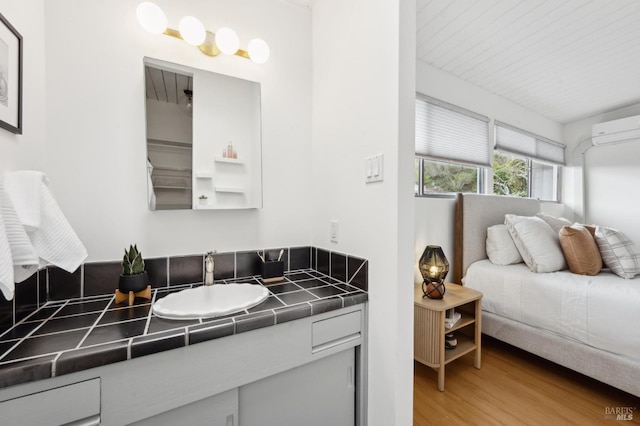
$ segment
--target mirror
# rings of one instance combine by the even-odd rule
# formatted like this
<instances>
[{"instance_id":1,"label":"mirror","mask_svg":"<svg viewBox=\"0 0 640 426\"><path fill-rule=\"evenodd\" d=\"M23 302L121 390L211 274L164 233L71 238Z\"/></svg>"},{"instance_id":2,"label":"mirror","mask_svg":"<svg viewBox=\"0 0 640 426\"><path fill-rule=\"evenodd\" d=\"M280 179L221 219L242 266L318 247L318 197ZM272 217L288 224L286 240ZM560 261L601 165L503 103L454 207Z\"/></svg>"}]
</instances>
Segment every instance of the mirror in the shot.
<instances>
[{"instance_id":1,"label":"mirror","mask_svg":"<svg viewBox=\"0 0 640 426\"><path fill-rule=\"evenodd\" d=\"M145 83L148 205L150 210L200 209L241 209L262 207L261 132L260 87L259 83L145 57L144 61Z\"/></svg>"}]
</instances>

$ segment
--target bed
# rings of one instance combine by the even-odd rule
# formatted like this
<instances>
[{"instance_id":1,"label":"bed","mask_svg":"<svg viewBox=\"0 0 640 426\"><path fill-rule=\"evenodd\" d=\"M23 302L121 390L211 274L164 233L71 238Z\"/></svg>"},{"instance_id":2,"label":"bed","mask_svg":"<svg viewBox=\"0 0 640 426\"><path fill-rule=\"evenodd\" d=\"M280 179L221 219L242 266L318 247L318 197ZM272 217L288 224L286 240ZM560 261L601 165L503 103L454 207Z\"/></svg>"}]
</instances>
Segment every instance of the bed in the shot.
<instances>
[{"instance_id":1,"label":"bed","mask_svg":"<svg viewBox=\"0 0 640 426\"><path fill-rule=\"evenodd\" d=\"M535 199L473 194L458 194L456 198L455 237L455 250L453 280L484 292L482 317L483 333L563 366L640 397L640 300L640 277L625 279L605 270L594 276L576 275L567 270L548 273L533 273L523 263L506 266L495 265L488 260L485 245L488 227L504 223L505 214L533 216L540 212L541 204Z\"/></svg>"}]
</instances>

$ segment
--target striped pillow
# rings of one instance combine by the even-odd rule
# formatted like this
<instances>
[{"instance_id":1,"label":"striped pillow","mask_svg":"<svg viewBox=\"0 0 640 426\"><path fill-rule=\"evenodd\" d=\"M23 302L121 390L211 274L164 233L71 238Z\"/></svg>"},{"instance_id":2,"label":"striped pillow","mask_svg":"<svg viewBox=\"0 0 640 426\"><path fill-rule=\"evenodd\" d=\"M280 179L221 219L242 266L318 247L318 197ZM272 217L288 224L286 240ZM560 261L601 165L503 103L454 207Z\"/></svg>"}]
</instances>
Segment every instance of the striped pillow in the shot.
<instances>
[{"instance_id":1,"label":"striped pillow","mask_svg":"<svg viewBox=\"0 0 640 426\"><path fill-rule=\"evenodd\" d=\"M597 226L595 233L595 238L604 263L611 271L623 278L630 279L639 274L640 274L640 252L634 243L623 233L614 229Z\"/></svg>"}]
</instances>

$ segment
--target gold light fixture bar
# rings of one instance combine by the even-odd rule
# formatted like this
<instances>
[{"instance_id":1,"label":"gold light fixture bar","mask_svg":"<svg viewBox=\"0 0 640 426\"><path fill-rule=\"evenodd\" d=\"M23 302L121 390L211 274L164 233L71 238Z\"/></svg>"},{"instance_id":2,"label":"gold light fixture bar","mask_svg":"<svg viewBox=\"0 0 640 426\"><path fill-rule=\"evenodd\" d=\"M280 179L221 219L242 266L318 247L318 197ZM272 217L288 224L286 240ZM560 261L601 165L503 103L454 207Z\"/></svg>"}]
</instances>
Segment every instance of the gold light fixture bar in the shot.
<instances>
[{"instance_id":1,"label":"gold light fixture bar","mask_svg":"<svg viewBox=\"0 0 640 426\"><path fill-rule=\"evenodd\" d=\"M249 48L245 50L238 48L238 38L234 31L228 28L219 28L219 41L216 41L216 34L203 29L202 25L196 18L190 17L184 17L183 19L194 21L198 30L195 40L191 41L191 45L196 45L204 36L204 41L197 46L200 51L208 56L215 57L222 53L230 54L249 59L256 63L261 64L267 61L270 55L270 51L268 46L262 39L254 39L249 42ZM136 12L140 25L149 32L156 34L162 34L183 40L188 42L180 32L183 28L182 19L179 30L166 27L167 19L163 11L156 4L149 2L142 2L138 7ZM191 40L193 35L191 31L188 31L187 37Z\"/></svg>"},{"instance_id":2,"label":"gold light fixture bar","mask_svg":"<svg viewBox=\"0 0 640 426\"><path fill-rule=\"evenodd\" d=\"M221 52L212 40L215 38L215 34L211 32L205 31L207 36L204 43L197 46L200 51L205 54L209 56L214 57L220 54ZM184 40L179 31L171 28L167 28L163 33L163 34L179 39Z\"/></svg>"}]
</instances>

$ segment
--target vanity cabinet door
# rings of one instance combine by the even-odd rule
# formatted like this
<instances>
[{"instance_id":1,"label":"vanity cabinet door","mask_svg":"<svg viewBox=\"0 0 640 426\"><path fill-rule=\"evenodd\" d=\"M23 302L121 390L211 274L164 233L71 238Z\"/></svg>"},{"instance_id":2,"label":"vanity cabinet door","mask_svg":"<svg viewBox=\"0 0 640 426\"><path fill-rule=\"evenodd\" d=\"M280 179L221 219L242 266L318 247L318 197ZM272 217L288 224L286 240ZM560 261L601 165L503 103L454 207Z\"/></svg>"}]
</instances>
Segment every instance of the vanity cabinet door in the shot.
<instances>
[{"instance_id":1,"label":"vanity cabinet door","mask_svg":"<svg viewBox=\"0 0 640 426\"><path fill-rule=\"evenodd\" d=\"M16 426L46 426L54 424L65 424L98 425L100 421L100 378L88 380L38 392L5 401L0 403L0 424Z\"/></svg>"},{"instance_id":2,"label":"vanity cabinet door","mask_svg":"<svg viewBox=\"0 0 640 426\"><path fill-rule=\"evenodd\" d=\"M191 403L137 422L132 424L138 426L160 426L191 425L224 426L238 426L238 388L226 392Z\"/></svg>"},{"instance_id":3,"label":"vanity cabinet door","mask_svg":"<svg viewBox=\"0 0 640 426\"><path fill-rule=\"evenodd\" d=\"M241 387L239 392L240 410L239 414L240 426L273 426L294 425L317 426L353 426L355 422L355 350L350 349Z\"/></svg>"}]
</instances>

